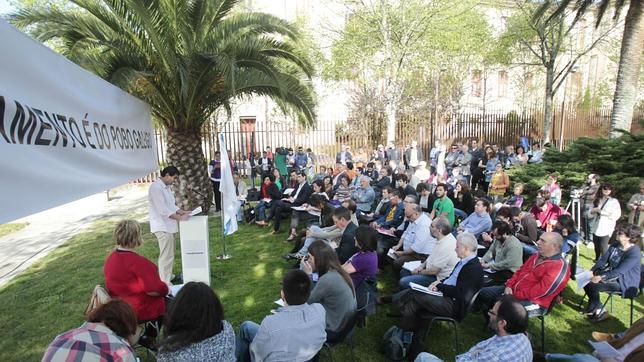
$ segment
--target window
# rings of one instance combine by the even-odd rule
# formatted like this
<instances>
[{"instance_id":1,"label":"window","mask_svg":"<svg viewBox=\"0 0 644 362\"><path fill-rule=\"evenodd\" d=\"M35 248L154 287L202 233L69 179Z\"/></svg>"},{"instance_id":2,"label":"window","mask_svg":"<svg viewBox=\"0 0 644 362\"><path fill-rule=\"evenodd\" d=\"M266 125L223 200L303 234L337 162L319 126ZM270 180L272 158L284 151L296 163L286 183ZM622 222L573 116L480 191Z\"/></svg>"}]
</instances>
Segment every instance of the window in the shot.
<instances>
[{"instance_id":1,"label":"window","mask_svg":"<svg viewBox=\"0 0 644 362\"><path fill-rule=\"evenodd\" d=\"M506 71L499 71L498 74L498 97L500 98L507 97L508 79L508 75Z\"/></svg>"},{"instance_id":2,"label":"window","mask_svg":"<svg viewBox=\"0 0 644 362\"><path fill-rule=\"evenodd\" d=\"M480 70L474 70L472 74L472 95L475 97L481 97L482 93L482 75Z\"/></svg>"}]
</instances>

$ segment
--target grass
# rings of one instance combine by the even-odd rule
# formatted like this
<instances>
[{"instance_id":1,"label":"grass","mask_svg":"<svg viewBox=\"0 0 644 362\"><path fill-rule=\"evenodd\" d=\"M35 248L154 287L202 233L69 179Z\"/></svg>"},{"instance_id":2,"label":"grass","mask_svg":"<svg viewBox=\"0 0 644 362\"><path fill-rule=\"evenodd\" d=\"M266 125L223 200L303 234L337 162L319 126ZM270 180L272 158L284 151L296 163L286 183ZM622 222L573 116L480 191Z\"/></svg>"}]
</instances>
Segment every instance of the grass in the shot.
<instances>
[{"instance_id":1,"label":"grass","mask_svg":"<svg viewBox=\"0 0 644 362\"><path fill-rule=\"evenodd\" d=\"M20 230L24 228L30 224L25 222L26 223L9 223L0 225L0 238Z\"/></svg>"},{"instance_id":2,"label":"grass","mask_svg":"<svg viewBox=\"0 0 644 362\"><path fill-rule=\"evenodd\" d=\"M112 233L113 222L96 222L89 231L78 234L9 283L0 290L0 325L4 334L0 341L0 361L39 361L46 347L57 334L80 325L93 285L104 283L102 268L105 258L113 248ZM237 329L244 320L260 321L276 306L272 303L279 297L280 281L283 273L292 263L279 258L292 247L281 242L285 235L271 235L270 230L241 225L239 231L227 239L229 253L234 257L226 261L219 261L213 257L221 252L221 227L218 217L210 219L212 286L222 300L227 318ZM610 318L598 325L591 324L578 314L576 306L582 294L575 292L575 283L571 281L564 294L565 302L554 309L546 318L546 351L567 353L588 352L590 348L586 341L593 330L610 331L622 331L628 327L629 310L628 302L618 297L614 298L614 312ZM355 355L359 361L385 361L379 349L382 336L393 321L386 317L387 308L379 308L377 315L369 317L366 328L357 330ZM453 333L446 325L439 324L430 332L425 349L446 360L454 360ZM490 332L484 330L482 314L474 314L467 317L459 327L460 353L464 352L477 342L490 336ZM144 244L139 251L154 262L158 255L156 240L144 223ZM388 269L379 276L379 286L387 293L393 290L396 281ZM540 325L537 319L531 321L530 333L536 349L540 348ZM592 250L582 247L581 265L586 268L590 267ZM341 346L334 351L336 359L348 360L348 348ZM641 295L635 302L635 319L641 317L644 310ZM180 271L180 257L177 253L175 271Z\"/></svg>"}]
</instances>

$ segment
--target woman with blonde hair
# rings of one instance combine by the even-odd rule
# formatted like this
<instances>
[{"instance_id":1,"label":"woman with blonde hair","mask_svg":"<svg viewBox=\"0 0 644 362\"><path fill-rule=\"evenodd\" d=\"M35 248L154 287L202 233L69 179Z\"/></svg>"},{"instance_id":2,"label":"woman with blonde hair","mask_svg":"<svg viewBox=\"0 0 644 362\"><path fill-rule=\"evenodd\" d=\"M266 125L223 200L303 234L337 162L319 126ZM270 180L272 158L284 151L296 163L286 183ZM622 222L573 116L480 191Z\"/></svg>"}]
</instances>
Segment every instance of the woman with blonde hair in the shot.
<instances>
[{"instance_id":1,"label":"woman with blonde hair","mask_svg":"<svg viewBox=\"0 0 644 362\"><path fill-rule=\"evenodd\" d=\"M114 238L117 244L116 248L107 258L104 267L104 272L106 288L112 297L121 299L132 306L139 321L161 321L166 309L164 297L168 294L168 285L160 279L157 266L134 250L143 244L139 222L132 220L123 220L118 223L114 231ZM150 340L149 345L153 345L152 341L156 335L151 331L146 331L146 335Z\"/></svg>"}]
</instances>

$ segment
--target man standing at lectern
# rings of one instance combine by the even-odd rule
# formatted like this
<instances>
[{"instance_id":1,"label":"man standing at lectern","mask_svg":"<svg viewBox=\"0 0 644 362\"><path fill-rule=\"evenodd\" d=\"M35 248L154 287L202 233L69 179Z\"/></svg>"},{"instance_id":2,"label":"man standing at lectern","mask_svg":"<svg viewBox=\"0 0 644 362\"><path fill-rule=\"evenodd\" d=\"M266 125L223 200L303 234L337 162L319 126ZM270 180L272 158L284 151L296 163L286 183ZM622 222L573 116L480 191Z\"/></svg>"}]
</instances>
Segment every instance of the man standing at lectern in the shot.
<instances>
[{"instance_id":1,"label":"man standing at lectern","mask_svg":"<svg viewBox=\"0 0 644 362\"><path fill-rule=\"evenodd\" d=\"M158 263L159 275L160 279L169 284L173 278L172 271L174 262L175 244L175 234L178 230L178 221L183 220L187 220L189 216L188 211L181 210L176 204L175 198L171 189L171 185L177 181L179 177L179 170L174 166L168 166L161 171L161 177L154 181L150 187L148 194L150 221L150 230L156 237L158 241L160 249Z\"/></svg>"}]
</instances>

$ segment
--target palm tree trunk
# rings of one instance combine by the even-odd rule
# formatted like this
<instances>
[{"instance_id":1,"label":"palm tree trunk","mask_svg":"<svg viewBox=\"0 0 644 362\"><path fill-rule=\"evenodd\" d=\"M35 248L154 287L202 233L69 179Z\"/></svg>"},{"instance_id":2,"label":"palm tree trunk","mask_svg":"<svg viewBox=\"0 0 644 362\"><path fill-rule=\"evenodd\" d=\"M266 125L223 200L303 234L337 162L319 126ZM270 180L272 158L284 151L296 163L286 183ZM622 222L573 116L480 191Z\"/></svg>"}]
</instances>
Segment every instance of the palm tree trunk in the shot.
<instances>
[{"instance_id":1,"label":"palm tree trunk","mask_svg":"<svg viewBox=\"0 0 644 362\"><path fill-rule=\"evenodd\" d=\"M168 165L174 165L180 170L180 181L179 186L174 186L175 195L178 205L184 209L191 210L199 206L205 211L209 210L212 200L213 194L212 185L207 172L207 165L202 148L202 138L200 132L180 132L168 130L167 141L167 155Z\"/></svg>"},{"instance_id":2,"label":"palm tree trunk","mask_svg":"<svg viewBox=\"0 0 644 362\"><path fill-rule=\"evenodd\" d=\"M611 123L610 138L616 138L622 134L616 130L619 129L630 131L633 114L633 110L638 90L638 82L641 63L642 45L644 42L644 5L642 0L631 0L628 12L626 16L620 55L620 60L613 103L613 109L611 115Z\"/></svg>"}]
</instances>

